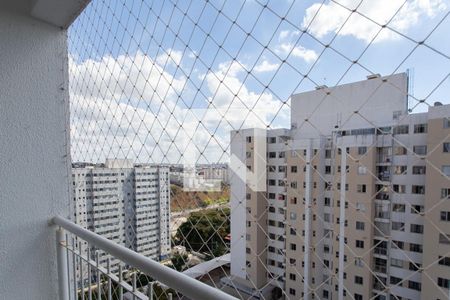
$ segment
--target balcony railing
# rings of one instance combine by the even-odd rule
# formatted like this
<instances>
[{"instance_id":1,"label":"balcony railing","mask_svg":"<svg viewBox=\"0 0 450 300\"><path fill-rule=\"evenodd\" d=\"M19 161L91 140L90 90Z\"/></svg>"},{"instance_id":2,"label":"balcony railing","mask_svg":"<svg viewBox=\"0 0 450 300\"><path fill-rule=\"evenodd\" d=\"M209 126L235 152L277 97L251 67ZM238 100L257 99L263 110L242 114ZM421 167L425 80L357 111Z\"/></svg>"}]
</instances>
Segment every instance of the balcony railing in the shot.
<instances>
[{"instance_id":1,"label":"balcony railing","mask_svg":"<svg viewBox=\"0 0 450 300\"><path fill-rule=\"evenodd\" d=\"M59 226L56 233L57 239L57 255L60 299L139 299L144 300L161 299L160 295L156 295L153 286L157 283L162 283L159 293L164 293L163 299L170 299L185 296L191 299L237 299L220 290L199 281L135 252L84 228L64 218L57 216L52 219L52 224ZM137 286L137 271L152 278L154 282L146 282L144 286ZM111 259L121 260L117 272L112 271ZM108 258L106 266L100 263L100 253ZM124 275L123 265L132 271L128 272L127 280ZM174 294L164 290L174 289ZM95 247L96 251L92 251Z\"/></svg>"}]
</instances>

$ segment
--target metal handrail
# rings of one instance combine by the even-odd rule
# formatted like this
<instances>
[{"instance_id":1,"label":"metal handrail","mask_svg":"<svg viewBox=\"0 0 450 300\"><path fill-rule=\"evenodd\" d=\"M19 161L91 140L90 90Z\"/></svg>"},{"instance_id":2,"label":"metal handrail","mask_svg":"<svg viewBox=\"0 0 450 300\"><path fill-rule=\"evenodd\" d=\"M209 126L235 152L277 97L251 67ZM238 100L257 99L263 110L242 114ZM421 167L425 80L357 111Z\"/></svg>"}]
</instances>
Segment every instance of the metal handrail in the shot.
<instances>
[{"instance_id":1,"label":"metal handrail","mask_svg":"<svg viewBox=\"0 0 450 300\"><path fill-rule=\"evenodd\" d=\"M163 265L153 260L103 237L80 226L60 216L56 216L50 221L54 224L59 226L81 238L91 244L118 258L127 264L136 268L149 275L156 280L178 291L184 295L192 299L203 299L207 300L214 299L235 300L238 299L220 290L205 284L184 274Z\"/></svg>"}]
</instances>

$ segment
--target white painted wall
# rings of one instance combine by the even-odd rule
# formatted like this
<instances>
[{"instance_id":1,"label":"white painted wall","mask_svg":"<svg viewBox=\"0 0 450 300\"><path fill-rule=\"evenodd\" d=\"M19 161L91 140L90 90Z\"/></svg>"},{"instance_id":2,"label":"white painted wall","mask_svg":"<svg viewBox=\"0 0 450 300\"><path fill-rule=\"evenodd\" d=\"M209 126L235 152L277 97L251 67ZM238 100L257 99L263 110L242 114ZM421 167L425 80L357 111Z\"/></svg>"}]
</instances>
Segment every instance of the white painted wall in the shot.
<instances>
[{"instance_id":1,"label":"white painted wall","mask_svg":"<svg viewBox=\"0 0 450 300\"><path fill-rule=\"evenodd\" d=\"M393 111L401 111L406 114L407 106L407 77L405 73L400 73L394 75L351 83L329 88L315 90L293 95L291 101L291 122L301 129L293 131L294 139L310 138L314 138L320 135L329 135L337 124L341 129L358 128L369 128L379 126L386 126L393 123ZM356 110L360 114L353 114Z\"/></svg>"},{"instance_id":2,"label":"white painted wall","mask_svg":"<svg viewBox=\"0 0 450 300\"><path fill-rule=\"evenodd\" d=\"M230 215L231 224L230 222L231 247L230 251L231 259L231 264L230 275L245 279L246 277L246 240L245 236L246 232L246 205L245 201L246 197L246 166L245 162L246 158L246 135L251 135L250 131L244 130L239 131L232 131L230 139L231 156L230 167L230 207L231 208Z\"/></svg>"},{"instance_id":3,"label":"white painted wall","mask_svg":"<svg viewBox=\"0 0 450 300\"><path fill-rule=\"evenodd\" d=\"M58 299L55 241L55 229L48 225L49 218L56 215L69 216L69 177L70 163L68 133L68 116L67 59L66 31L24 15L19 15L1 10L0 15L0 255L0 299Z\"/></svg>"}]
</instances>

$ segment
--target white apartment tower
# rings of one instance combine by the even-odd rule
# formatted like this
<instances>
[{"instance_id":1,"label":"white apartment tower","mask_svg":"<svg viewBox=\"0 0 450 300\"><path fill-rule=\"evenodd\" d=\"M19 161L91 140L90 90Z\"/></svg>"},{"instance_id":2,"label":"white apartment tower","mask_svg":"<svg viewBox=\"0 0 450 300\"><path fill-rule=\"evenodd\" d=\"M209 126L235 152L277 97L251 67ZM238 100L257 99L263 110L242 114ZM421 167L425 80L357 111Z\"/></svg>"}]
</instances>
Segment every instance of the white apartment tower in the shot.
<instances>
[{"instance_id":1,"label":"white apartment tower","mask_svg":"<svg viewBox=\"0 0 450 300\"><path fill-rule=\"evenodd\" d=\"M291 101L291 129L247 129L231 132L231 276L245 282L255 299L266 297L264 291L275 286L282 290L284 299L448 299L450 284L450 152L450 106L437 103L426 112L411 114L407 110L408 79L405 73L385 77L373 76L363 81L328 88L324 86L312 91L293 95Z\"/></svg>"},{"instance_id":2,"label":"white apartment tower","mask_svg":"<svg viewBox=\"0 0 450 300\"><path fill-rule=\"evenodd\" d=\"M169 168L164 166L144 165L134 165L128 160L108 160L103 164L98 165L81 163L74 164L72 169L73 183L73 216L76 223L139 253L156 260L164 259L170 252L170 195ZM113 259L111 267L115 269L119 261ZM107 256L101 256L101 262L105 263Z\"/></svg>"}]
</instances>

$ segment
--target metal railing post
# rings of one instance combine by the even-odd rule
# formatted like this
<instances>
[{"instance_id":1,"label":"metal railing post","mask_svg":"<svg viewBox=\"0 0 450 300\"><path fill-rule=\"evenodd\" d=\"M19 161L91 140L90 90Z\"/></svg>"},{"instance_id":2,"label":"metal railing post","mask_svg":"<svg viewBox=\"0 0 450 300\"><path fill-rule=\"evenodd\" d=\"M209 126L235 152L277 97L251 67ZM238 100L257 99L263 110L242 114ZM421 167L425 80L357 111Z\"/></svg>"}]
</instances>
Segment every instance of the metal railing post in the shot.
<instances>
[{"instance_id":1,"label":"metal railing post","mask_svg":"<svg viewBox=\"0 0 450 300\"><path fill-rule=\"evenodd\" d=\"M59 286L59 300L69 300L68 269L66 252L65 243L66 243L64 231L61 227L56 230L56 237L57 259L58 276Z\"/></svg>"},{"instance_id":2,"label":"metal railing post","mask_svg":"<svg viewBox=\"0 0 450 300\"><path fill-rule=\"evenodd\" d=\"M148 296L148 298L149 300L153 300L153 284L154 282L153 281L149 283L147 292Z\"/></svg>"}]
</instances>

